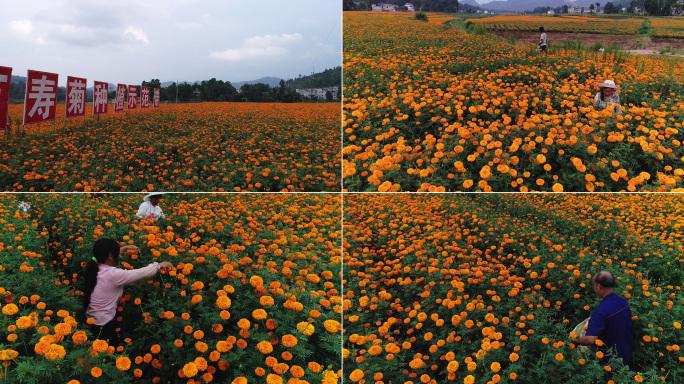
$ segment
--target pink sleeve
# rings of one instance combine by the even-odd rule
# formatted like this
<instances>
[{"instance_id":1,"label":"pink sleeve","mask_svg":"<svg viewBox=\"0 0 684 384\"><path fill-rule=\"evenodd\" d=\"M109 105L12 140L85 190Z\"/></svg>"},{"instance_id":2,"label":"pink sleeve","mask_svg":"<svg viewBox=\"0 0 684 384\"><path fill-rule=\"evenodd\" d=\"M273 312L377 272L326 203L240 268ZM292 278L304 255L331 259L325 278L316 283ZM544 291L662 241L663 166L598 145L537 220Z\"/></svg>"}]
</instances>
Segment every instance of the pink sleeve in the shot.
<instances>
[{"instance_id":1,"label":"pink sleeve","mask_svg":"<svg viewBox=\"0 0 684 384\"><path fill-rule=\"evenodd\" d=\"M133 284L141 280L154 276L159 270L159 264L156 262L142 268L132 270L114 269L111 274L111 282L118 286L128 285Z\"/></svg>"}]
</instances>

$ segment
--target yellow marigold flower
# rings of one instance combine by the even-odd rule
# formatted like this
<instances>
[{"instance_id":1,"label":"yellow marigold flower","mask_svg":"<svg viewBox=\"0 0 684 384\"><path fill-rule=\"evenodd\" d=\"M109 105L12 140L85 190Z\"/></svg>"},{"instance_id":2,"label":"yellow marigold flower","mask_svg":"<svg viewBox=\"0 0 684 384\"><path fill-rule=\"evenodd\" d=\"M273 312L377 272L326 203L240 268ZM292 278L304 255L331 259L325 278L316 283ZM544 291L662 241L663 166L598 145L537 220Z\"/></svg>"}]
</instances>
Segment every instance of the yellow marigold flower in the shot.
<instances>
[{"instance_id":1,"label":"yellow marigold flower","mask_svg":"<svg viewBox=\"0 0 684 384\"><path fill-rule=\"evenodd\" d=\"M192 305L193 304L197 304L202 301L202 296L200 295L194 295L191 300Z\"/></svg>"},{"instance_id":2,"label":"yellow marigold flower","mask_svg":"<svg viewBox=\"0 0 684 384\"><path fill-rule=\"evenodd\" d=\"M244 377L241 376L234 379L231 384L248 384L248 380Z\"/></svg>"},{"instance_id":3,"label":"yellow marigold flower","mask_svg":"<svg viewBox=\"0 0 684 384\"><path fill-rule=\"evenodd\" d=\"M297 324L297 330L301 333L308 336L312 335L315 329L313 325L308 323L309 322L301 322Z\"/></svg>"},{"instance_id":4,"label":"yellow marigold flower","mask_svg":"<svg viewBox=\"0 0 684 384\"><path fill-rule=\"evenodd\" d=\"M9 316L13 315L18 312L19 309L18 308L15 304L11 303L2 307L2 311L5 315Z\"/></svg>"},{"instance_id":5,"label":"yellow marigold flower","mask_svg":"<svg viewBox=\"0 0 684 384\"><path fill-rule=\"evenodd\" d=\"M451 360L447 366L447 371L451 373L455 372L457 371L459 367L459 363L457 361L453 360L452 362Z\"/></svg>"},{"instance_id":6,"label":"yellow marigold flower","mask_svg":"<svg viewBox=\"0 0 684 384\"><path fill-rule=\"evenodd\" d=\"M26 329L32 326L33 322L30 317L26 316L23 316L16 320L16 326L21 329Z\"/></svg>"},{"instance_id":7,"label":"yellow marigold flower","mask_svg":"<svg viewBox=\"0 0 684 384\"><path fill-rule=\"evenodd\" d=\"M464 384L473 384L475 380L474 376L470 375L469 375L464 378Z\"/></svg>"},{"instance_id":8,"label":"yellow marigold flower","mask_svg":"<svg viewBox=\"0 0 684 384\"><path fill-rule=\"evenodd\" d=\"M562 353L558 353L555 355L555 359L558 361L562 361L564 357Z\"/></svg>"},{"instance_id":9,"label":"yellow marigold flower","mask_svg":"<svg viewBox=\"0 0 684 384\"><path fill-rule=\"evenodd\" d=\"M509 355L509 358L511 362L516 362L519 358L518 354L514 352Z\"/></svg>"},{"instance_id":10,"label":"yellow marigold flower","mask_svg":"<svg viewBox=\"0 0 684 384\"><path fill-rule=\"evenodd\" d=\"M129 358L124 356L116 358L116 366L119 370L124 371L128 370L131 366L131 362Z\"/></svg>"},{"instance_id":11,"label":"yellow marigold flower","mask_svg":"<svg viewBox=\"0 0 684 384\"><path fill-rule=\"evenodd\" d=\"M490 367L493 372L498 373L501 368L500 364L497 362L493 362Z\"/></svg>"},{"instance_id":12,"label":"yellow marigold flower","mask_svg":"<svg viewBox=\"0 0 684 384\"><path fill-rule=\"evenodd\" d=\"M341 330L341 325L338 321L330 319L324 322L324 326L326 330L330 333L335 333Z\"/></svg>"},{"instance_id":13,"label":"yellow marigold flower","mask_svg":"<svg viewBox=\"0 0 684 384\"><path fill-rule=\"evenodd\" d=\"M7 361L13 359L18 356L18 352L14 350L10 349L2 349L4 350L0 350L0 361Z\"/></svg>"}]
</instances>

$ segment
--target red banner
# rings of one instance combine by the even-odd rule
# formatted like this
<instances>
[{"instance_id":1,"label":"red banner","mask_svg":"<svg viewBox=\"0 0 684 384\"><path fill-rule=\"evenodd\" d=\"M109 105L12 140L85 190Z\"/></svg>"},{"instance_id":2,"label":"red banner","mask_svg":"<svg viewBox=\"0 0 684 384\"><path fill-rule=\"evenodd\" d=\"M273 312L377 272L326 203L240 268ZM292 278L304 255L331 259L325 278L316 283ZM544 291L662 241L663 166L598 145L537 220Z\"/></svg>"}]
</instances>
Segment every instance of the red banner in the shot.
<instances>
[{"instance_id":1,"label":"red banner","mask_svg":"<svg viewBox=\"0 0 684 384\"><path fill-rule=\"evenodd\" d=\"M156 88L154 90L153 108L159 108L160 104L160 89Z\"/></svg>"},{"instance_id":2,"label":"red banner","mask_svg":"<svg viewBox=\"0 0 684 384\"><path fill-rule=\"evenodd\" d=\"M23 125L27 125L46 121L55 120L56 111L58 74L31 70L28 71L24 107Z\"/></svg>"},{"instance_id":3,"label":"red banner","mask_svg":"<svg viewBox=\"0 0 684 384\"><path fill-rule=\"evenodd\" d=\"M115 112L120 112L124 110L125 99L126 91L126 85L124 84L118 84L117 87L114 109Z\"/></svg>"},{"instance_id":4,"label":"red banner","mask_svg":"<svg viewBox=\"0 0 684 384\"><path fill-rule=\"evenodd\" d=\"M137 105L137 86L132 85L128 85L128 110L136 109Z\"/></svg>"},{"instance_id":5,"label":"red banner","mask_svg":"<svg viewBox=\"0 0 684 384\"><path fill-rule=\"evenodd\" d=\"M140 104L141 108L149 108L150 96L150 88L148 87L143 87L145 86L141 87L141 100Z\"/></svg>"},{"instance_id":6,"label":"red banner","mask_svg":"<svg viewBox=\"0 0 684 384\"><path fill-rule=\"evenodd\" d=\"M108 82L103 82L95 81L93 91L94 89L93 98L93 115L106 114L108 111Z\"/></svg>"},{"instance_id":7,"label":"red banner","mask_svg":"<svg viewBox=\"0 0 684 384\"><path fill-rule=\"evenodd\" d=\"M12 68L0 66L0 130L5 130L7 122L9 99L9 95L11 80L11 76Z\"/></svg>"},{"instance_id":8,"label":"red banner","mask_svg":"<svg viewBox=\"0 0 684 384\"><path fill-rule=\"evenodd\" d=\"M81 116L85 116L85 107L86 89L87 79L68 76L67 81L67 88L65 114L65 118L68 118Z\"/></svg>"}]
</instances>

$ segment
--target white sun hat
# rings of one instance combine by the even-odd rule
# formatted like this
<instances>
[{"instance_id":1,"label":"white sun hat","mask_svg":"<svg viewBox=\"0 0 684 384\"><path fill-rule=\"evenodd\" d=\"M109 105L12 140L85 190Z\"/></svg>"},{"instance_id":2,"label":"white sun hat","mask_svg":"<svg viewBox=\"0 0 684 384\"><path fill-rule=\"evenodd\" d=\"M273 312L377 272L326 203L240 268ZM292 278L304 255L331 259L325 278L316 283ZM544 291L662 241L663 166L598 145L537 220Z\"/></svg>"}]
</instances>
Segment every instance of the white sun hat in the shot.
<instances>
[{"instance_id":1,"label":"white sun hat","mask_svg":"<svg viewBox=\"0 0 684 384\"><path fill-rule=\"evenodd\" d=\"M146 202L148 202L150 201L150 197L155 196L160 196L164 194L160 192L152 192L145 196L143 200Z\"/></svg>"},{"instance_id":2,"label":"white sun hat","mask_svg":"<svg viewBox=\"0 0 684 384\"><path fill-rule=\"evenodd\" d=\"M615 81L609 80L605 80L605 81L601 83L597 83L597 86L600 88L605 88L620 89L622 89L613 82Z\"/></svg>"}]
</instances>

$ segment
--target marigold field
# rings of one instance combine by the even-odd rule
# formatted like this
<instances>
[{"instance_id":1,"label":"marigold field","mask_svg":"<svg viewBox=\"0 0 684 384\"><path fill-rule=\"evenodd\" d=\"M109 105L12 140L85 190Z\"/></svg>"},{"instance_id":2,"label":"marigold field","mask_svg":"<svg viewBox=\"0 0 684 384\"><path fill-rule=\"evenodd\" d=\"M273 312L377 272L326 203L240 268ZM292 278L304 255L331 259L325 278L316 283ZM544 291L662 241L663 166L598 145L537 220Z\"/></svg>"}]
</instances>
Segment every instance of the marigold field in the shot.
<instances>
[{"instance_id":1,"label":"marigold field","mask_svg":"<svg viewBox=\"0 0 684 384\"><path fill-rule=\"evenodd\" d=\"M684 276L684 197L678 194L491 194L481 195L351 194L344 197L344 377L350 383L546 383L590 383L679 382L684 375L684 354L682 350L684 303L681 287ZM629 300L634 322L633 336L634 358L628 368L615 363L609 366L599 366L596 346L581 354L570 344L571 330L590 315L599 301L592 288L591 277L600 270L610 270L619 282L615 292Z\"/></svg>"},{"instance_id":2,"label":"marigold field","mask_svg":"<svg viewBox=\"0 0 684 384\"><path fill-rule=\"evenodd\" d=\"M10 105L9 114L14 126L0 150L0 189L7 191L184 191L340 191L340 125L339 104L198 103L178 105L165 104L158 109L105 115L85 122L81 118L59 121L54 128L52 123L25 126L26 137L21 134L22 105ZM58 105L57 116L64 116L64 105Z\"/></svg>"},{"instance_id":3,"label":"marigold field","mask_svg":"<svg viewBox=\"0 0 684 384\"><path fill-rule=\"evenodd\" d=\"M468 19L465 21L483 25L487 30L506 31L538 31L540 26L543 26L547 32L562 32L612 34L621 34L632 35L636 33L639 28L644 22L644 18L613 18L603 17L573 16L564 15L559 17L554 17L534 15L503 15L491 17Z\"/></svg>"},{"instance_id":4,"label":"marigold field","mask_svg":"<svg viewBox=\"0 0 684 384\"><path fill-rule=\"evenodd\" d=\"M139 194L0 194L0 383L241 383L337 383L341 372L341 255L340 196L323 194L167 195L162 204L167 220L135 221L134 213L143 197ZM116 350L89 332L79 296L86 264L91 259L94 240L104 237L115 238L123 244L136 244L141 252L129 251L122 257L119 268L140 268L154 261L170 261L176 268L163 271L147 281L125 288L121 304L125 343ZM33 205L27 213L17 206L23 201Z\"/></svg>"},{"instance_id":5,"label":"marigold field","mask_svg":"<svg viewBox=\"0 0 684 384\"><path fill-rule=\"evenodd\" d=\"M539 54L532 46L512 44L492 36L465 34L456 28L413 20L405 16L378 13L344 12L343 145L343 188L350 191L669 191L681 188L684 171L682 116L684 109L684 61L679 59L555 49L545 55ZM610 78L620 85L621 114L595 110L592 106L598 83Z\"/></svg>"}]
</instances>

